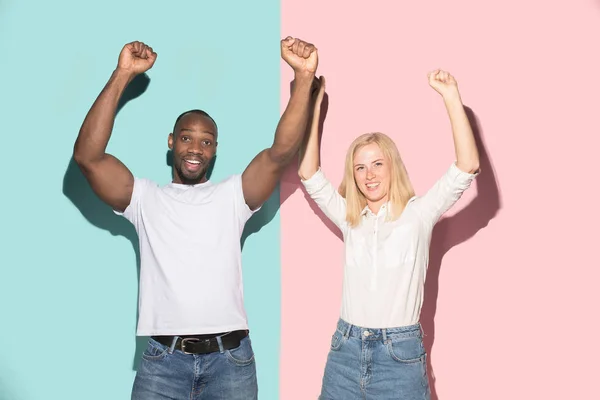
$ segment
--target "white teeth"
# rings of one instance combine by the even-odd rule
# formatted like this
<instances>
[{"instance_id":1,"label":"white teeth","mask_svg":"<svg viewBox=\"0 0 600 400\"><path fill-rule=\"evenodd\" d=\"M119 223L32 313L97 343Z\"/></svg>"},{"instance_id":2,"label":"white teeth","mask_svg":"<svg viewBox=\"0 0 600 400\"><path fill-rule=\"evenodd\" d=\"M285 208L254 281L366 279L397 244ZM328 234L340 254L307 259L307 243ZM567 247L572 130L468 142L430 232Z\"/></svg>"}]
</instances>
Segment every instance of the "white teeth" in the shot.
<instances>
[{"instance_id":1,"label":"white teeth","mask_svg":"<svg viewBox=\"0 0 600 400\"><path fill-rule=\"evenodd\" d=\"M366 186L369 188L374 188L380 185L378 184L380 183L375 183L371 184L367 184Z\"/></svg>"},{"instance_id":2,"label":"white teeth","mask_svg":"<svg viewBox=\"0 0 600 400\"><path fill-rule=\"evenodd\" d=\"M194 164L200 164L200 161L194 160L185 160L186 162Z\"/></svg>"}]
</instances>

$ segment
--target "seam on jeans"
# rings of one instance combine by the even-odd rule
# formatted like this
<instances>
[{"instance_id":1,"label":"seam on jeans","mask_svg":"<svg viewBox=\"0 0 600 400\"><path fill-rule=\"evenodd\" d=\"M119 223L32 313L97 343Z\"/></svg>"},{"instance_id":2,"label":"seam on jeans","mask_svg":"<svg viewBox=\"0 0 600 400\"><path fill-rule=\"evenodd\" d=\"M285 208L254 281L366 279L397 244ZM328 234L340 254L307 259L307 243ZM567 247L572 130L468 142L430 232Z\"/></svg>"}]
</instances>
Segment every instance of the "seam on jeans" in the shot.
<instances>
[{"instance_id":1,"label":"seam on jeans","mask_svg":"<svg viewBox=\"0 0 600 400\"><path fill-rule=\"evenodd\" d=\"M388 353L393 360L400 363L405 364L415 364L421 362L421 363L424 361L426 353L422 354L420 357L411 359L402 359L397 356L393 351L393 347L392 345L393 343L391 341L386 344L386 346Z\"/></svg>"},{"instance_id":2,"label":"seam on jeans","mask_svg":"<svg viewBox=\"0 0 600 400\"><path fill-rule=\"evenodd\" d=\"M200 374L199 369L199 359L196 355L192 355L194 363L194 371L191 388L190 393L190 400L194 400L197 391L198 395L202 390L202 387L196 389L196 385Z\"/></svg>"},{"instance_id":3,"label":"seam on jeans","mask_svg":"<svg viewBox=\"0 0 600 400\"><path fill-rule=\"evenodd\" d=\"M341 332L337 331L336 332L332 337L330 348L331 351L339 351L344 344L348 339L344 337L344 336ZM334 342L336 334L336 333L340 333L340 337L337 341L335 346L334 347Z\"/></svg>"},{"instance_id":4,"label":"seam on jeans","mask_svg":"<svg viewBox=\"0 0 600 400\"><path fill-rule=\"evenodd\" d=\"M245 344L249 347L250 345L251 357L247 360L242 360L235 358L233 354L231 354L231 351L239 348L244 345L243 343L240 343L240 345L238 348L229 350L225 350L224 353L229 360L238 366L247 366L253 363L255 359L255 355L250 343Z\"/></svg>"},{"instance_id":5,"label":"seam on jeans","mask_svg":"<svg viewBox=\"0 0 600 400\"><path fill-rule=\"evenodd\" d=\"M149 361L155 361L159 360L163 358L167 355L169 349L168 347L163 349L149 342L146 348L143 352L142 354L142 358L145 359ZM162 351L158 354L156 355L151 355L147 354L148 348L159 349Z\"/></svg>"}]
</instances>

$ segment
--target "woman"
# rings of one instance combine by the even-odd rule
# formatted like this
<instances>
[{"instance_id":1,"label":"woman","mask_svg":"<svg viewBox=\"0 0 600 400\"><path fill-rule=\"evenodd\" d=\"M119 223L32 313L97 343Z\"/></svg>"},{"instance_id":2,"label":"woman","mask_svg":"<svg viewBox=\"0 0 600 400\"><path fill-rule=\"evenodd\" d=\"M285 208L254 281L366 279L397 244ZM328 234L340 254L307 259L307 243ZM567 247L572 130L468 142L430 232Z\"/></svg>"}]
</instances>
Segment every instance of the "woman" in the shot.
<instances>
[{"instance_id":1,"label":"woman","mask_svg":"<svg viewBox=\"0 0 600 400\"><path fill-rule=\"evenodd\" d=\"M343 234L345 246L345 261L341 315L332 339L322 384L320 400L385 399L430 399L430 392L426 369L426 357L419 320L422 303L432 230L437 221L461 196L479 172L479 157L472 131L463 107L455 79L448 72L437 70L428 75L429 85L442 96L450 118L455 147L456 160L430 190L422 196L416 196L396 146L389 137L381 133L364 134L355 139L347 153L343 180L337 192L320 169L318 129L321 103L325 88L323 77L314 104L312 125L305 146L300 154L299 176L308 193L329 219L338 226Z\"/></svg>"}]
</instances>

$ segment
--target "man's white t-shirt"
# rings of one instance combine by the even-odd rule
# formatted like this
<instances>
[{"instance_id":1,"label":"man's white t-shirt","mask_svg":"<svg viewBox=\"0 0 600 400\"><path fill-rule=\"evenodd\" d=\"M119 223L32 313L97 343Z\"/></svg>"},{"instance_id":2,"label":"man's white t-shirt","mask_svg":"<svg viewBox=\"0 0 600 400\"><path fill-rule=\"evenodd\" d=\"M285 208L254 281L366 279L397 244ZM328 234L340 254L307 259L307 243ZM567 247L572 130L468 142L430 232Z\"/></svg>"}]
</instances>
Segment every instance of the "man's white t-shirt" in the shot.
<instances>
[{"instance_id":1,"label":"man's white t-shirt","mask_svg":"<svg viewBox=\"0 0 600 400\"><path fill-rule=\"evenodd\" d=\"M248 328L243 299L243 290L240 240L246 221L259 209L251 211L244 200L241 175L233 175L218 183L209 181L195 185L188 185L171 183L161 187L150 180L135 178L133 193L130 204L123 213L115 212L129 220L138 232L141 263L139 291L139 316L137 330L137 336L201 334L216 333Z\"/></svg>"}]
</instances>

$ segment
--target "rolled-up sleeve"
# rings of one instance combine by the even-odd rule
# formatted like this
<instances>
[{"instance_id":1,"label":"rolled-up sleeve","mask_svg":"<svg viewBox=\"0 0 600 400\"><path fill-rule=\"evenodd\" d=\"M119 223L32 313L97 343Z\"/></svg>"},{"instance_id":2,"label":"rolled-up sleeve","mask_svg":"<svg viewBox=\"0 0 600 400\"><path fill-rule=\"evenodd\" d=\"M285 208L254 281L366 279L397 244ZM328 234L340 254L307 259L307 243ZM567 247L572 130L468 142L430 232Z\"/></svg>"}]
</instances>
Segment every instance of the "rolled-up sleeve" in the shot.
<instances>
[{"instance_id":1,"label":"rolled-up sleeve","mask_svg":"<svg viewBox=\"0 0 600 400\"><path fill-rule=\"evenodd\" d=\"M342 230L346 223L346 201L327 179L320 168L313 176L306 180L301 180L301 181L309 195L328 218L337 226Z\"/></svg>"},{"instance_id":2,"label":"rolled-up sleeve","mask_svg":"<svg viewBox=\"0 0 600 400\"><path fill-rule=\"evenodd\" d=\"M473 181L479 173L479 172L473 174L462 171L457 167L454 161L446 172L433 186L426 194L419 199L418 204L420 213L426 222L433 225L440 219L442 215L446 212L460 199L462 195L470 186Z\"/></svg>"}]
</instances>

